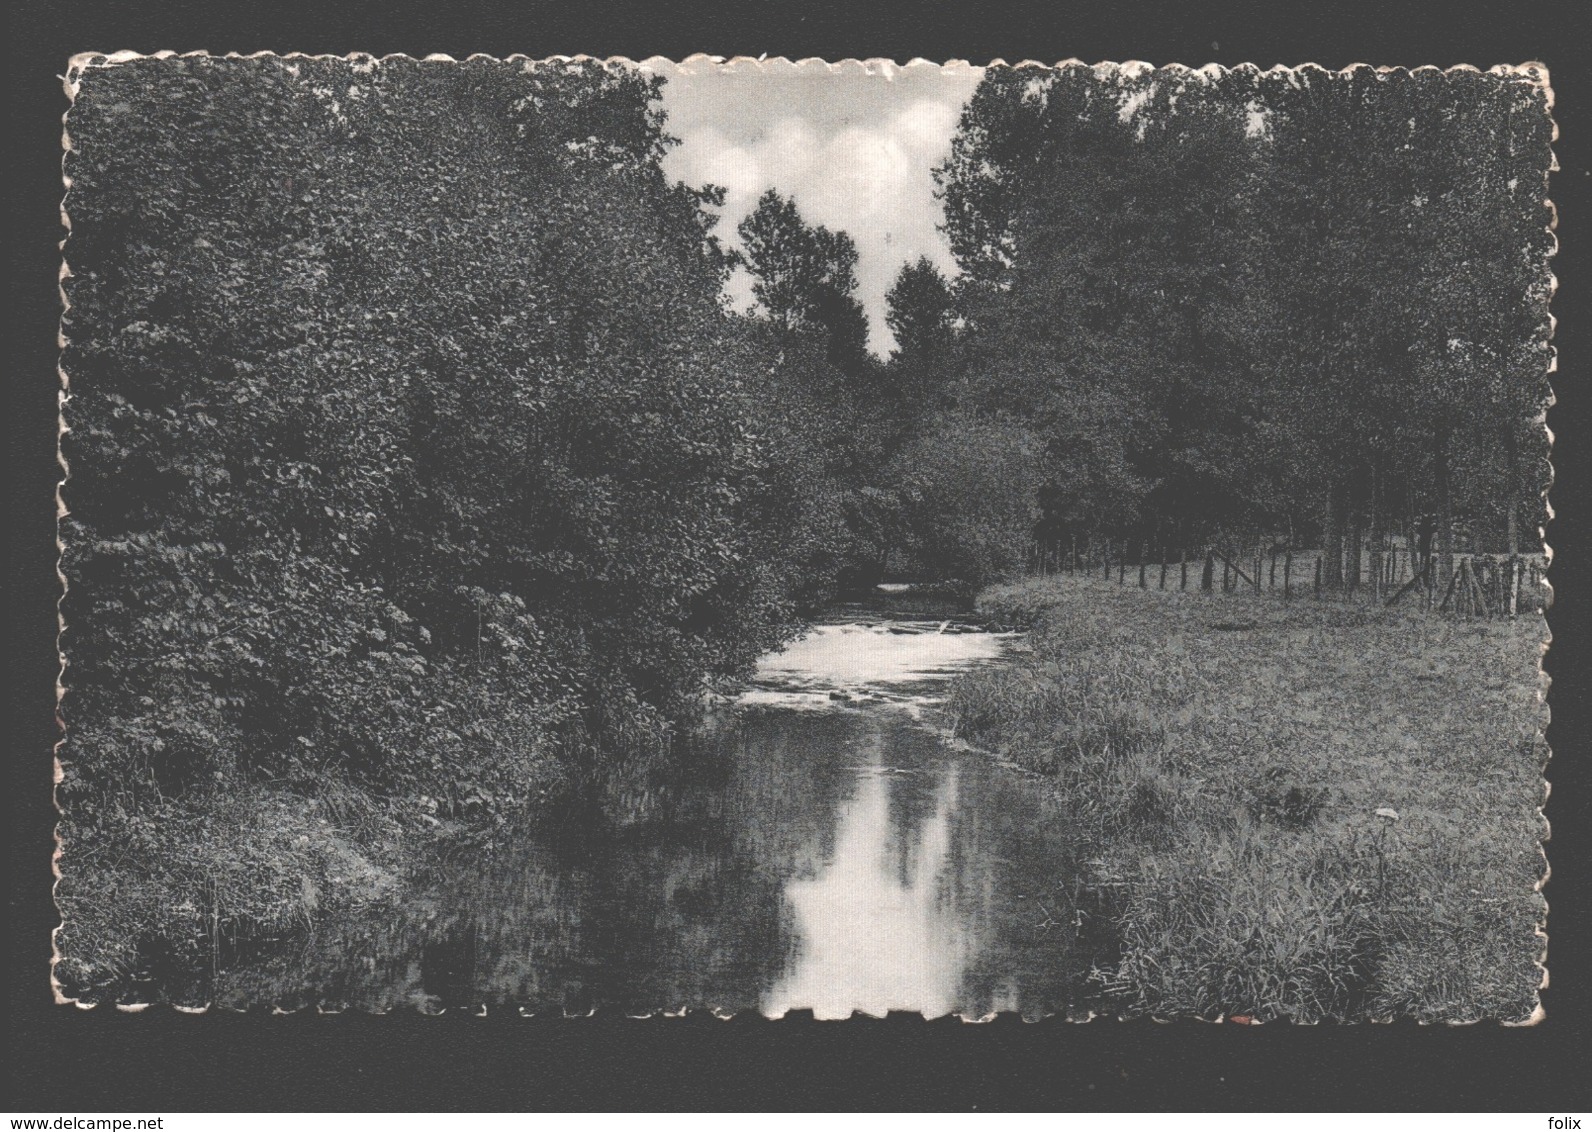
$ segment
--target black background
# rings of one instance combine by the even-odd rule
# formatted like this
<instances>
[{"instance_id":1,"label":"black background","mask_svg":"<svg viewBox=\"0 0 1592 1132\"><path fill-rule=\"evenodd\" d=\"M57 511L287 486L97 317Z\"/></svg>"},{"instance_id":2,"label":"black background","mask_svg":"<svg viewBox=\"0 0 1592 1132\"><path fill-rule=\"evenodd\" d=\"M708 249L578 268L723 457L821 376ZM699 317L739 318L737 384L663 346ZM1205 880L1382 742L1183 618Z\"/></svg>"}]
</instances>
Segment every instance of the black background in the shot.
<instances>
[{"instance_id":1,"label":"black background","mask_svg":"<svg viewBox=\"0 0 1592 1132\"><path fill-rule=\"evenodd\" d=\"M1482 5L1232 5L997 2L884 6L852 2L699 5L377 0L272 4L194 0L111 5L75 0L12 0L6 177L12 189L9 345L11 554L6 578L16 630L5 639L15 719L6 744L11 789L8 1109L51 1115L77 1111L672 1109L1357 1109L1584 1111L1589 1107L1588 966L1587 570L1586 255L1588 239L1588 46L1571 2ZM807 1019L526 1019L510 1016L179 1014L157 1007L139 1014L52 1005L48 985L52 806L48 787L54 738L54 519L60 119L67 105L58 78L72 52L113 49L485 54L762 55L992 60L1142 59L1153 63L1455 65L1541 60L1551 68L1557 97L1560 235L1555 433L1555 588L1552 710L1551 987L1543 996L1548 1018L1536 1027L1319 1026L1315 1027L1000 1020L984 1026L907 1017L820 1024Z\"/></svg>"}]
</instances>

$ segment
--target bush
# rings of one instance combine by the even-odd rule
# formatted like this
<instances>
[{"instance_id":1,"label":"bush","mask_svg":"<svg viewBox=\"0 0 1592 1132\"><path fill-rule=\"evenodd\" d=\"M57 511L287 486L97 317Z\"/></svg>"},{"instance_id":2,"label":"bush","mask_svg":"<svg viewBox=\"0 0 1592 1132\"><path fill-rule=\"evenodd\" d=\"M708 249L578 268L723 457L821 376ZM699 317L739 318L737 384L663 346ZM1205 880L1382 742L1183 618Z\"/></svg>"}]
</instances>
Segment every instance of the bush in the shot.
<instances>
[{"instance_id":1,"label":"bush","mask_svg":"<svg viewBox=\"0 0 1592 1132\"><path fill-rule=\"evenodd\" d=\"M987 584L1015 575L1022 567L1038 517L1039 446L1030 433L1015 423L953 411L932 421L902 448L887 472L900 494L903 541L927 580L960 582L968 597Z\"/></svg>"}]
</instances>

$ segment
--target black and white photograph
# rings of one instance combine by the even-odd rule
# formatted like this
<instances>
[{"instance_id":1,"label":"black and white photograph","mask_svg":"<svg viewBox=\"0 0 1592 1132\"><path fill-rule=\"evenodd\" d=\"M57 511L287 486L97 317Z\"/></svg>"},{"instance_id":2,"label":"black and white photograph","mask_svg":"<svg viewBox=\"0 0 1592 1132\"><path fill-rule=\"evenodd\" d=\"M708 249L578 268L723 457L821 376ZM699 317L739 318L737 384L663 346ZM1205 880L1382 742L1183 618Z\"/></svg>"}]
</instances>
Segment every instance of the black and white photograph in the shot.
<instances>
[{"instance_id":1,"label":"black and white photograph","mask_svg":"<svg viewBox=\"0 0 1592 1132\"><path fill-rule=\"evenodd\" d=\"M1548 965L1548 645L1555 129L1547 68L1518 58L1472 68L1047 62L125 53L77 55L66 69L61 349L54 999L87 1007L367 1012L963 1018L1537 1024Z\"/></svg>"}]
</instances>

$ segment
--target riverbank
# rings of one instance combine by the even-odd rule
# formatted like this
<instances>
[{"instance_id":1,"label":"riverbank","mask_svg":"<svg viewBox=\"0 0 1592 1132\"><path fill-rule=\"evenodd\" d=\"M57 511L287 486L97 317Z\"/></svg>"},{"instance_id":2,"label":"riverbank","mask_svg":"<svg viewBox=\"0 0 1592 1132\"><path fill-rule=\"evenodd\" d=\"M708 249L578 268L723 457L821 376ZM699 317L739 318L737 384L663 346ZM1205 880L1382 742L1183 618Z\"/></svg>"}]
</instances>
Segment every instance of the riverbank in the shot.
<instances>
[{"instance_id":1,"label":"riverbank","mask_svg":"<svg viewBox=\"0 0 1592 1132\"><path fill-rule=\"evenodd\" d=\"M1089 884L1102 896L1120 936L1120 961L1095 975L1103 1001L1126 1013L1274 1018L1526 1019L1535 1008L1544 906L1539 895L1543 744L1537 663L1545 628L1539 616L1474 624L1337 602L1281 601L1262 596L1164 593L1063 576L995 587L979 597L980 613L1030 632L1030 650L1009 665L960 676L948 703L956 734L1048 779L1085 842Z\"/></svg>"},{"instance_id":2,"label":"riverbank","mask_svg":"<svg viewBox=\"0 0 1592 1132\"><path fill-rule=\"evenodd\" d=\"M90 1001L374 1009L519 1007L539 1012L697 1008L729 1011L811 1009L821 1017L846 1017L853 1009L1039 1013L1066 1004L1089 964L1053 948L1062 931L1036 925L1024 900L1040 895L1044 877L1075 875L1052 802L978 752L954 751L923 725L955 672L997 661L1012 643L963 620L874 616L852 621L835 608L785 648L764 655L744 686L667 745L593 760L583 774L574 756L541 764L548 775L565 768L548 796L507 821L407 793L384 796L328 775L296 794L275 783L219 782L132 814L101 806L119 823L90 835L67 825L62 980L72 995Z\"/></svg>"},{"instance_id":3,"label":"riverbank","mask_svg":"<svg viewBox=\"0 0 1592 1132\"><path fill-rule=\"evenodd\" d=\"M71 809L57 830L61 851L55 897L62 916L53 977L62 996L88 1004L167 1001L191 1007L215 1002L217 974L246 957L300 950L319 924L356 921L375 923L395 917L421 871L452 854L491 852L501 831L536 802L460 811L421 791L387 792L331 775L312 790L295 790L238 777L219 780L201 792L137 805L95 807L91 825L79 824ZM572 785L567 769L549 757L540 761L533 778L549 802Z\"/></svg>"}]
</instances>

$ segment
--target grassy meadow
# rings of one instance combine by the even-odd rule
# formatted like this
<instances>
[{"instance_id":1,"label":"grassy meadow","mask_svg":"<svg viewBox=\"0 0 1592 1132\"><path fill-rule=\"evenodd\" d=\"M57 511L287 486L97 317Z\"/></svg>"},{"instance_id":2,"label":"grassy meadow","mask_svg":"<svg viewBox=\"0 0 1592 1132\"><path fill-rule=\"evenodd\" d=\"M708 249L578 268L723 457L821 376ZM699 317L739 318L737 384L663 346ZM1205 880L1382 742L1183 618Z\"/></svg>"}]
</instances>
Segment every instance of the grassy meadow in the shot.
<instances>
[{"instance_id":1,"label":"grassy meadow","mask_svg":"<svg viewBox=\"0 0 1592 1132\"><path fill-rule=\"evenodd\" d=\"M1046 779L1063 795L1084 844L1088 885L1121 941L1118 961L1093 973L1103 1007L1124 1013L1310 1021L1329 1018L1524 1021L1536 1010L1545 905L1540 893L1545 709L1538 663L1547 631L1540 616L1470 622L1337 600L1284 602L1274 595L1170 593L1063 575L994 587L980 595L979 609L994 620L1030 630L1029 650L1007 667L981 670L957 681L949 705L956 734Z\"/></svg>"}]
</instances>

